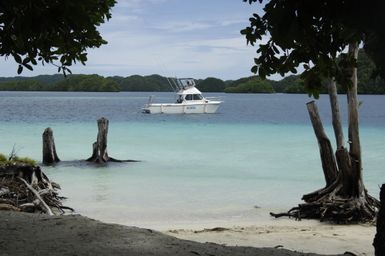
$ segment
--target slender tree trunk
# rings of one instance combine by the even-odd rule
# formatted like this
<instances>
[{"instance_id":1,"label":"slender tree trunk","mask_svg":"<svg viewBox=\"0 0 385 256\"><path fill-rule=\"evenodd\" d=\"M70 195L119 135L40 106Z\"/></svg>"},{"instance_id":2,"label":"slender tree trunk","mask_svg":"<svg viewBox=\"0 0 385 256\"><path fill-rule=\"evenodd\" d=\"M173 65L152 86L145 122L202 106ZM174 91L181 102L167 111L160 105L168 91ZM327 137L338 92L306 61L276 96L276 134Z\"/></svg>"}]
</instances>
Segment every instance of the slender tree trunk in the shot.
<instances>
[{"instance_id":1,"label":"slender tree trunk","mask_svg":"<svg viewBox=\"0 0 385 256\"><path fill-rule=\"evenodd\" d=\"M43 133L42 135L43 143L43 164L50 165L48 164L53 164L59 162L60 160L57 155L55 145L53 134L53 132L51 128L46 128Z\"/></svg>"},{"instance_id":2,"label":"slender tree trunk","mask_svg":"<svg viewBox=\"0 0 385 256\"><path fill-rule=\"evenodd\" d=\"M322 123L321 119L320 119L317 107L314 101L310 101L312 102L307 103L307 107L310 117L315 134L319 145L321 161L326 183L326 187L330 185L336 180L338 173L336 161L332 147L330 141L325 132Z\"/></svg>"},{"instance_id":3,"label":"slender tree trunk","mask_svg":"<svg viewBox=\"0 0 385 256\"><path fill-rule=\"evenodd\" d=\"M344 138L342 126L341 121L340 106L339 108L337 89L335 79L334 81L334 77L330 82L328 86L328 90L331 108L332 118L333 127L335 135L336 140L337 150L342 149L344 146Z\"/></svg>"},{"instance_id":4,"label":"slender tree trunk","mask_svg":"<svg viewBox=\"0 0 385 256\"><path fill-rule=\"evenodd\" d=\"M352 169L352 173L351 175L355 177L355 185L354 183L355 191L352 192L355 193L355 196L362 196L364 189L362 182L362 167L361 150L359 132L359 117L358 110L357 87L357 69L356 67L352 69L352 83L350 88L348 88L347 98L348 104L348 126L349 142L350 146L349 148L349 152L351 159ZM349 54L357 60L358 54L358 43L354 43L349 45Z\"/></svg>"}]
</instances>

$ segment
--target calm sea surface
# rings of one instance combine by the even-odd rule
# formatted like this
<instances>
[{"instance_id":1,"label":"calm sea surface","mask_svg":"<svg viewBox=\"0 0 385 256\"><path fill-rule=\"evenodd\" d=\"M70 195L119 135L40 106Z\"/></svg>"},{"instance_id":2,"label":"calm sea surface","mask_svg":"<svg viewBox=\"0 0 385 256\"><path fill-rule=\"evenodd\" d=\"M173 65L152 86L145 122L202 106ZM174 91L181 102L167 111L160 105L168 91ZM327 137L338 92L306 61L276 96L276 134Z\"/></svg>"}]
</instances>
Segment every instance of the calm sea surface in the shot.
<instances>
[{"instance_id":1,"label":"calm sea surface","mask_svg":"<svg viewBox=\"0 0 385 256\"><path fill-rule=\"evenodd\" d=\"M56 167L43 167L48 176L62 186L61 194L68 197L66 204L76 209L78 213L106 221L132 225L162 228L199 224L252 223L268 219L267 211L283 211L299 203L302 194L321 188L324 184L317 143L306 110L306 102L311 100L307 95L263 94L206 94L206 96L223 96L224 103L216 114L206 115L146 115L140 111L150 95L155 95L157 102L175 101L172 93L97 93L37 92L0 92L0 152L9 153L14 146L19 156L29 156L41 162L41 134L47 126L53 128L58 155L64 161ZM385 96L360 96L360 114L364 172L364 181L370 193L377 197L380 184L385 183ZM92 144L96 139L97 129L96 120L103 116L109 119L108 150L110 156L120 159L134 159L142 162L95 167L78 160L86 159L91 155ZM323 94L317 103L330 139L334 140L330 125L330 113L327 96ZM345 97L341 95L342 111L346 114Z\"/></svg>"}]
</instances>

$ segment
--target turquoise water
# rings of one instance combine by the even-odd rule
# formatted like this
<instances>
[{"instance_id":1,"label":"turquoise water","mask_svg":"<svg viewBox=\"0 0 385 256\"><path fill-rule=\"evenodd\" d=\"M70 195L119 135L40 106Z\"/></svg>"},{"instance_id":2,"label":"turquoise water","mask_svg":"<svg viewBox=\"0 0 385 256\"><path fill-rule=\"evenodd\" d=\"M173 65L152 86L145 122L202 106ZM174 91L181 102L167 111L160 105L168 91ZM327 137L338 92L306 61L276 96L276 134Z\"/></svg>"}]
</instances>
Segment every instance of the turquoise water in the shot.
<instances>
[{"instance_id":1,"label":"turquoise water","mask_svg":"<svg viewBox=\"0 0 385 256\"><path fill-rule=\"evenodd\" d=\"M64 161L56 167L43 167L48 176L62 186L61 194L68 197L66 204L74 208L79 213L109 222L161 228L209 223L213 224L255 222L268 219L267 212L285 210L299 203L302 194L318 189L324 185L317 144L307 114L305 104L310 99L304 95L239 95L223 94L225 102L216 115L147 115L140 113L140 109L147 100L149 93L69 93L1 92L0 97L0 152L10 152L14 145L19 155L41 160L41 134L46 127L53 128L58 155ZM384 182L383 168L385 161L385 96L361 96L361 129L365 183L370 193L377 196L379 190L378 186ZM110 120L108 140L109 155L119 159L133 159L142 161L137 163L113 164L103 167L97 167L78 161L91 156L91 145L95 141L97 132L96 119L103 115ZM318 103L325 124L330 122L330 114L325 95ZM168 93L157 93L155 97L163 102L174 97ZM333 135L328 125L330 139Z\"/></svg>"}]
</instances>

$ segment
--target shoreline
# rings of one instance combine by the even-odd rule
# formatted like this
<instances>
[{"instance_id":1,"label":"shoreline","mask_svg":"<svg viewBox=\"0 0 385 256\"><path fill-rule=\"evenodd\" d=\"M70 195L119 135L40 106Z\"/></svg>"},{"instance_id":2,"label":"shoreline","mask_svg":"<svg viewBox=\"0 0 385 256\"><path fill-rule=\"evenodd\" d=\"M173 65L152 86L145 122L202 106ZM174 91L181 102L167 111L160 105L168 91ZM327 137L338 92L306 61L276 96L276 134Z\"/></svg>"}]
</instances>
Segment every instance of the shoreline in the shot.
<instances>
[{"instance_id":1,"label":"shoreline","mask_svg":"<svg viewBox=\"0 0 385 256\"><path fill-rule=\"evenodd\" d=\"M321 255L342 255L346 250L358 255L373 255L371 247L372 235L376 227L371 226L343 226L316 224L312 221L300 222L289 220L290 223L278 221L279 225L237 226L225 228L217 227L213 229L171 229L161 232L155 230L115 224L108 224L79 215L53 216L13 212L0 211L0 255L68 255L72 254L81 255L215 255L244 256L272 255L278 256Z\"/></svg>"},{"instance_id":2,"label":"shoreline","mask_svg":"<svg viewBox=\"0 0 385 256\"><path fill-rule=\"evenodd\" d=\"M149 220L144 212L141 219L115 219L95 214L92 218L98 219L107 223L113 223L128 226L134 226L150 228L175 237L200 242L210 242L235 246L272 247L278 247L305 253L334 254L343 253L347 251L361 256L374 255L374 248L372 244L376 231L374 225L364 225L360 224L350 225L341 225L315 220L308 220L304 219L299 221L285 217L279 218L274 218L269 215L270 211L280 212L283 209L259 208L257 209L253 208L241 215L237 216L229 217L230 215L213 217L208 218L204 216L198 216L201 218L171 220L162 216L157 216L157 219L151 218Z\"/></svg>"},{"instance_id":3,"label":"shoreline","mask_svg":"<svg viewBox=\"0 0 385 256\"><path fill-rule=\"evenodd\" d=\"M181 239L185 239L200 242L210 242L232 246L250 246L259 247L282 248L303 253L336 254L348 252L361 256L374 255L374 248L372 244L376 231L375 226L369 225L338 225L327 223L321 223L315 220L304 220L298 221L286 219L268 224L241 226L221 227L198 229L172 229L165 231L165 234L171 235Z\"/></svg>"}]
</instances>

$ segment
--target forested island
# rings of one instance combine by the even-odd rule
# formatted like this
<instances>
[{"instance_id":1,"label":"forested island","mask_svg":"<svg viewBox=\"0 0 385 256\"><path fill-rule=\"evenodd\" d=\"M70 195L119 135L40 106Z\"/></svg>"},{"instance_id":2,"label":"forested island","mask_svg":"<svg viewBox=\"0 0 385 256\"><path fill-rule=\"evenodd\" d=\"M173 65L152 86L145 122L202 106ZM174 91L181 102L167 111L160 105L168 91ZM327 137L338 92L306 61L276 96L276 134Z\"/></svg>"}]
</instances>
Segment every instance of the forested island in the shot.
<instances>
[{"instance_id":1,"label":"forested island","mask_svg":"<svg viewBox=\"0 0 385 256\"><path fill-rule=\"evenodd\" d=\"M41 75L33 77L0 77L0 91L82 91L105 92L132 91L172 91L167 78L156 74L147 76L134 75L126 77L117 76L105 77L95 74L91 75L77 74L64 76L61 74L53 75ZM224 81L220 79L211 77L204 79L197 79L197 88L204 92L246 93L306 93L304 82L299 75L292 75L277 81L267 79L263 80L256 76L247 77L236 80L228 80ZM375 66L371 60L367 57L363 50L360 49L358 61L358 92L361 94L385 94L385 80L378 78L373 78L372 75ZM344 88L339 88L339 92L344 92ZM326 94L326 85L324 92Z\"/></svg>"}]
</instances>

